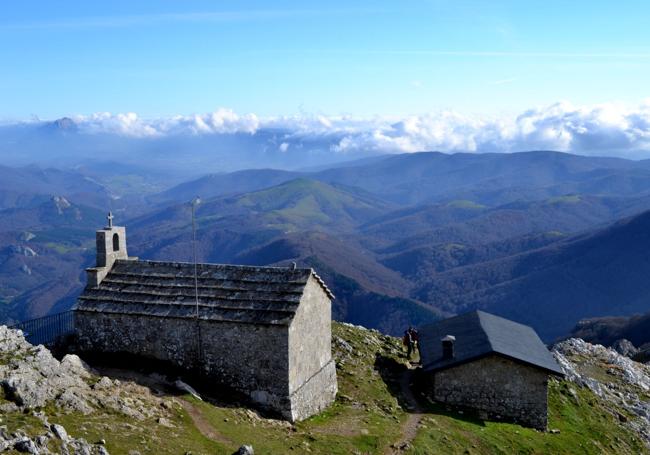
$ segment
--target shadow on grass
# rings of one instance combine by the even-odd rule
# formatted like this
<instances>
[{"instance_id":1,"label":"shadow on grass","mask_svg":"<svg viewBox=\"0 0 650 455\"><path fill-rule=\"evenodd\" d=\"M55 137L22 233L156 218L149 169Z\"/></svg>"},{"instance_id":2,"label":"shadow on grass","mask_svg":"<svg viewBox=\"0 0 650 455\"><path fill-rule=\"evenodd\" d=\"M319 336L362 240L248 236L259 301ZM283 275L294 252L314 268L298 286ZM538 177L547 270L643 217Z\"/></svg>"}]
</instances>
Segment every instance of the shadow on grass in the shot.
<instances>
[{"instance_id":1,"label":"shadow on grass","mask_svg":"<svg viewBox=\"0 0 650 455\"><path fill-rule=\"evenodd\" d=\"M460 421L462 421L480 427L486 427L486 422L490 420L480 416L479 412L473 409L459 406L448 405L443 403L426 401L426 403L423 407L422 412L432 416L430 417L443 416Z\"/></svg>"},{"instance_id":2,"label":"shadow on grass","mask_svg":"<svg viewBox=\"0 0 650 455\"><path fill-rule=\"evenodd\" d=\"M375 357L374 368L380 375L383 381L386 385L391 395L396 398L400 407L407 410L413 408L414 404L403 394L402 387L403 376L409 373L409 370L405 364L400 362L394 358L382 355L378 353Z\"/></svg>"}]
</instances>

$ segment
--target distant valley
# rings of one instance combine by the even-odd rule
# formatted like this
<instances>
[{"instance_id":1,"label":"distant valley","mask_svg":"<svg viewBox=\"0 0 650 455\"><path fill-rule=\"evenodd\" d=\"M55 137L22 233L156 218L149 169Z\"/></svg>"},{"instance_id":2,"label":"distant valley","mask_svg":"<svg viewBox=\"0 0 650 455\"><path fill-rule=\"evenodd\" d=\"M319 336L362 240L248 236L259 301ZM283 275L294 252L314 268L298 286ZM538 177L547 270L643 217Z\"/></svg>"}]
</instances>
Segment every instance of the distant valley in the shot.
<instances>
[{"instance_id":1,"label":"distant valley","mask_svg":"<svg viewBox=\"0 0 650 455\"><path fill-rule=\"evenodd\" d=\"M446 315L479 308L530 324L548 341L567 334L581 318L600 316L625 316L646 311L650 265L650 162L580 156L541 151L510 154L446 154L430 152L386 156L329 165L314 171L251 169L207 175L175 185L175 180L143 169L131 169L127 181L123 169L94 171L88 169L58 170L0 168L9 179L0 184L0 316L6 320L27 319L70 307L84 282L83 268L92 262L94 230L103 224L106 210L113 209L118 223L127 226L129 253L143 258L191 261L190 199L199 194L203 202L198 206L198 252L200 261L286 266L293 262L314 267L335 292L334 317L398 335L407 324L421 324Z\"/></svg>"}]
</instances>

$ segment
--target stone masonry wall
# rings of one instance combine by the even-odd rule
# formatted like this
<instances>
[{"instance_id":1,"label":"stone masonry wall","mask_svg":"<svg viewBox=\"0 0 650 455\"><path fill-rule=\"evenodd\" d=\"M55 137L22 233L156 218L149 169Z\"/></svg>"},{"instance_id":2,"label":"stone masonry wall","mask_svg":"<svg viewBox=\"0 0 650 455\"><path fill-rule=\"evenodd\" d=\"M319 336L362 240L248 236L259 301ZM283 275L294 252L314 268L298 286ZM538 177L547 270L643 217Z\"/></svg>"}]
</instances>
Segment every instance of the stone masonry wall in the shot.
<instances>
[{"instance_id":1,"label":"stone masonry wall","mask_svg":"<svg viewBox=\"0 0 650 455\"><path fill-rule=\"evenodd\" d=\"M336 365L333 359L312 377L307 380L302 386L291 395L291 409L290 414L285 414L286 418L292 421L300 421L318 413L334 402L337 392L337 386Z\"/></svg>"},{"instance_id":2,"label":"stone masonry wall","mask_svg":"<svg viewBox=\"0 0 650 455\"><path fill-rule=\"evenodd\" d=\"M179 367L187 369L194 367L197 356L196 329L196 323L189 320L157 318L153 317L84 312L75 311L75 329L78 335L78 346L83 351L92 351L112 353L126 352L132 354L167 361Z\"/></svg>"},{"instance_id":3,"label":"stone masonry wall","mask_svg":"<svg viewBox=\"0 0 650 455\"><path fill-rule=\"evenodd\" d=\"M82 350L118 353L123 352L170 362L182 368L198 370L207 377L214 378L218 384L224 384L246 394L260 404L285 414L290 411L288 376L288 345L287 326L276 326L200 321L201 341L201 361L197 363L198 334L196 321L188 319L82 312L75 312L75 327L79 335L79 346Z\"/></svg>"},{"instance_id":4,"label":"stone masonry wall","mask_svg":"<svg viewBox=\"0 0 650 455\"><path fill-rule=\"evenodd\" d=\"M286 326L243 324L202 321L201 325L202 337L202 373L249 395L255 402L285 414L290 407L288 376L288 339Z\"/></svg>"},{"instance_id":5,"label":"stone masonry wall","mask_svg":"<svg viewBox=\"0 0 650 455\"><path fill-rule=\"evenodd\" d=\"M331 351L331 301L312 275L305 287L301 302L289 329L289 390L291 397L291 420L301 420L322 410L334 401L337 391L336 370Z\"/></svg>"},{"instance_id":6,"label":"stone masonry wall","mask_svg":"<svg viewBox=\"0 0 650 455\"><path fill-rule=\"evenodd\" d=\"M433 393L436 400L445 403L472 408L487 413L490 418L509 420L545 431L547 424L547 373L536 368L518 363L498 356L491 356L434 373L433 378Z\"/></svg>"}]
</instances>

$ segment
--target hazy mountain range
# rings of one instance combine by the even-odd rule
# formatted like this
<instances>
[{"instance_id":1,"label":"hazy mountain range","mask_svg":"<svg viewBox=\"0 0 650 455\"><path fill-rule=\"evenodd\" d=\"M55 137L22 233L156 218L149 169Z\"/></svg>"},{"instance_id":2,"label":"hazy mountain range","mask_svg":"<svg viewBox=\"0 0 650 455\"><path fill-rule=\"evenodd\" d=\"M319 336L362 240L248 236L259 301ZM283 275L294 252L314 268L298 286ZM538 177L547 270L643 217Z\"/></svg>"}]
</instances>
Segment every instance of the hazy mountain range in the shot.
<instances>
[{"instance_id":1,"label":"hazy mountain range","mask_svg":"<svg viewBox=\"0 0 650 455\"><path fill-rule=\"evenodd\" d=\"M327 132L305 135L281 126L257 128L254 120L250 126L245 119L235 119L233 125L229 127L227 114L205 132L196 125L185 127L180 132L168 131L164 134L143 127L142 131L135 132L128 128L134 124L121 117L115 129L94 128L91 122L85 121L81 128L73 119L65 118L50 122L37 121L0 125L0 163L11 166L23 166L36 163L44 167L86 167L103 174L112 167L120 167L123 175L139 175L144 163L148 173L156 173L178 182L191 177L205 174L207 168L212 172L222 172L261 167L292 169L325 165L378 154L374 152L360 150L343 153L332 153L333 149L340 139L340 135Z\"/></svg>"},{"instance_id":2,"label":"hazy mountain range","mask_svg":"<svg viewBox=\"0 0 650 455\"><path fill-rule=\"evenodd\" d=\"M199 194L203 200L198 209L199 256L201 261L285 265L296 262L314 267L335 291L334 317L398 334L406 324L416 324L477 307L531 324L548 340L566 334L583 317L629 315L647 310L650 229L650 162L539 151L513 154L445 154L432 152L382 156L320 166L313 170L251 169L225 173L211 173L179 184L156 165L75 166L70 170L27 168L0 168L10 179L0 182L0 297L5 319L23 319L70 307L83 282L82 268L92 263L94 230L102 225L104 212L113 208L118 223L127 225L130 254L150 259L191 260L190 199ZM57 134L69 126L54 125Z\"/></svg>"}]
</instances>

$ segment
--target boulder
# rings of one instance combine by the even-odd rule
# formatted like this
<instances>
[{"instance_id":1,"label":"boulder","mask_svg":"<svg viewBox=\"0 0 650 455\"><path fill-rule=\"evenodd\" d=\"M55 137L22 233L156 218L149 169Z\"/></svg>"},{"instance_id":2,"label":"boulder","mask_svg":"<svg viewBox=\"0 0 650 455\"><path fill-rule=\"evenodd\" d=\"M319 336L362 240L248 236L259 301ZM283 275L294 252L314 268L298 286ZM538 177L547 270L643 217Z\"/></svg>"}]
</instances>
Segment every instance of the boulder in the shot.
<instances>
[{"instance_id":1,"label":"boulder","mask_svg":"<svg viewBox=\"0 0 650 455\"><path fill-rule=\"evenodd\" d=\"M114 385L112 380L109 378L105 376L103 376L98 382L93 385L93 389L98 390L104 390L109 389Z\"/></svg>"},{"instance_id":2,"label":"boulder","mask_svg":"<svg viewBox=\"0 0 650 455\"><path fill-rule=\"evenodd\" d=\"M629 340L625 339L619 339L614 342L611 347L620 354L631 358L635 356L638 352L638 350Z\"/></svg>"},{"instance_id":3,"label":"boulder","mask_svg":"<svg viewBox=\"0 0 650 455\"><path fill-rule=\"evenodd\" d=\"M67 372L69 374L76 375L83 378L87 378L91 376L93 372L91 368L78 356L74 354L68 354L63 357L60 363L62 370Z\"/></svg>"},{"instance_id":4,"label":"boulder","mask_svg":"<svg viewBox=\"0 0 650 455\"><path fill-rule=\"evenodd\" d=\"M64 427L58 424L51 424L50 428L52 432L56 437L65 442L68 441L69 437Z\"/></svg>"},{"instance_id":5,"label":"boulder","mask_svg":"<svg viewBox=\"0 0 650 455\"><path fill-rule=\"evenodd\" d=\"M14 449L19 452L24 453L35 454L39 454L39 451L34 441L26 437L21 438L21 439L14 443Z\"/></svg>"},{"instance_id":6,"label":"boulder","mask_svg":"<svg viewBox=\"0 0 650 455\"><path fill-rule=\"evenodd\" d=\"M181 380L179 378L174 384L177 389L184 392L188 393L198 400L202 400L202 399L196 390Z\"/></svg>"}]
</instances>

